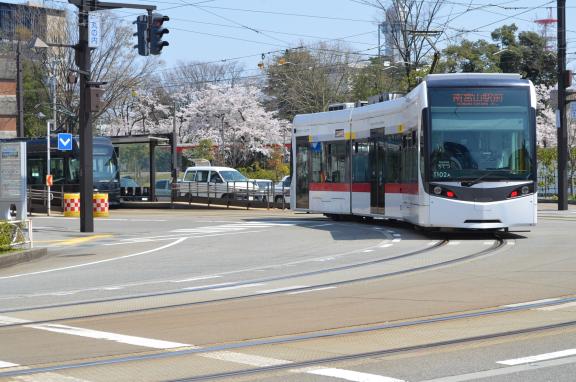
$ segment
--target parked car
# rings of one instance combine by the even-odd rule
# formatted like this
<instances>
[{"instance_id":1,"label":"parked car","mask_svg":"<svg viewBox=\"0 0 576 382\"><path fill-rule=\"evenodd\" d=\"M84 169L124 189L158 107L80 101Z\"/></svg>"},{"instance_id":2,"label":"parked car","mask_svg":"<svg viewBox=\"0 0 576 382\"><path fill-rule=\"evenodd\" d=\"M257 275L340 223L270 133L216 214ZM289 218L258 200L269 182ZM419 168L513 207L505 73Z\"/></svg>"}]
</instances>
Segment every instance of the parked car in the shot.
<instances>
[{"instance_id":1,"label":"parked car","mask_svg":"<svg viewBox=\"0 0 576 382\"><path fill-rule=\"evenodd\" d=\"M274 191L274 185L272 180L266 179L249 179L249 181L253 183L257 189L256 192L255 199L266 202L269 198L273 201Z\"/></svg>"},{"instance_id":2,"label":"parked car","mask_svg":"<svg viewBox=\"0 0 576 382\"><path fill-rule=\"evenodd\" d=\"M281 204L290 205L290 198L291 176L289 175L283 177L281 181L277 182L274 187L274 202Z\"/></svg>"},{"instance_id":3,"label":"parked car","mask_svg":"<svg viewBox=\"0 0 576 382\"><path fill-rule=\"evenodd\" d=\"M148 187L141 187L134 179L129 176L125 176L120 178L121 195L121 199L127 201L127 200L134 201L144 201L148 200Z\"/></svg>"},{"instance_id":4,"label":"parked car","mask_svg":"<svg viewBox=\"0 0 576 382\"><path fill-rule=\"evenodd\" d=\"M172 186L171 180L165 179L163 180L159 180L155 182L155 191L156 199L159 200L171 200L171 191L172 193L171 184Z\"/></svg>"},{"instance_id":5,"label":"parked car","mask_svg":"<svg viewBox=\"0 0 576 382\"><path fill-rule=\"evenodd\" d=\"M187 167L179 186L180 190L179 195L189 197L196 196L229 199L253 200L258 189L252 182L238 171L232 168L227 167L207 166Z\"/></svg>"}]
</instances>

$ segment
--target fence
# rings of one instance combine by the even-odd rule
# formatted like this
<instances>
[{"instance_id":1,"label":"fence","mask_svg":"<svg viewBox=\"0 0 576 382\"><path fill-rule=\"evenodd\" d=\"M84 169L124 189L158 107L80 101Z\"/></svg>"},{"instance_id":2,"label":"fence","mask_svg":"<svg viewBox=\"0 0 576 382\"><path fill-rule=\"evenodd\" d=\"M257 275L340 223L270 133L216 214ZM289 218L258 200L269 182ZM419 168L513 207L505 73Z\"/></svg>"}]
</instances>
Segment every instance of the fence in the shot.
<instances>
[{"instance_id":1,"label":"fence","mask_svg":"<svg viewBox=\"0 0 576 382\"><path fill-rule=\"evenodd\" d=\"M557 180L557 169L556 162L547 166L540 164L538 166L538 175L537 179L539 198L550 199L556 198L558 193ZM569 166L568 171L568 197L572 200L576 200L576 174Z\"/></svg>"},{"instance_id":2,"label":"fence","mask_svg":"<svg viewBox=\"0 0 576 382\"><path fill-rule=\"evenodd\" d=\"M172 185L173 201L182 201L190 203L200 203L225 205L228 207L232 205L250 207L280 208L284 209L290 206L290 188L275 186L271 183L264 187L256 186L252 181L247 181L216 183L193 181L191 182L180 182Z\"/></svg>"}]
</instances>

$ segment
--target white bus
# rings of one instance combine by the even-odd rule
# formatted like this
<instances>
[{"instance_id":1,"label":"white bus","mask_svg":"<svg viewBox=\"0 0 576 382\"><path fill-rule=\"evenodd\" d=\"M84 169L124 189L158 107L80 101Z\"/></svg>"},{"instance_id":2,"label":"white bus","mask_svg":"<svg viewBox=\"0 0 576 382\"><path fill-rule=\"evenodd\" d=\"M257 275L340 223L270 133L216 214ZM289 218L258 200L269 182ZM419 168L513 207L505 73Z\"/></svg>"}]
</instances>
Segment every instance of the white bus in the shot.
<instances>
[{"instance_id":1,"label":"white bus","mask_svg":"<svg viewBox=\"0 0 576 382\"><path fill-rule=\"evenodd\" d=\"M292 210L322 213L334 218L351 215L402 220L422 227L506 230L511 227L532 226L537 222L536 155L536 102L534 85L515 74L438 74L427 76L423 82L402 98L357 108L295 116L291 141L295 152L293 159Z\"/></svg>"}]
</instances>

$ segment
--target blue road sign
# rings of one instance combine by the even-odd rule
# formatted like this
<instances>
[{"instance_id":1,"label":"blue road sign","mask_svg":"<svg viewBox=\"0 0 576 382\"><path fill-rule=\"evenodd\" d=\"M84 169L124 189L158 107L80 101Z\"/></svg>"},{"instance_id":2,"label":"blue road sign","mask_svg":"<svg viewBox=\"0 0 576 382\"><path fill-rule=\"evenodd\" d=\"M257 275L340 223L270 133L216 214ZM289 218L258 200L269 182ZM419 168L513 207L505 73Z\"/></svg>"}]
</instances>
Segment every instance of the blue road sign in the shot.
<instances>
[{"instance_id":1,"label":"blue road sign","mask_svg":"<svg viewBox=\"0 0 576 382\"><path fill-rule=\"evenodd\" d=\"M64 151L68 151L72 150L72 143L73 141L72 134L66 133L59 133L58 136L58 150Z\"/></svg>"}]
</instances>

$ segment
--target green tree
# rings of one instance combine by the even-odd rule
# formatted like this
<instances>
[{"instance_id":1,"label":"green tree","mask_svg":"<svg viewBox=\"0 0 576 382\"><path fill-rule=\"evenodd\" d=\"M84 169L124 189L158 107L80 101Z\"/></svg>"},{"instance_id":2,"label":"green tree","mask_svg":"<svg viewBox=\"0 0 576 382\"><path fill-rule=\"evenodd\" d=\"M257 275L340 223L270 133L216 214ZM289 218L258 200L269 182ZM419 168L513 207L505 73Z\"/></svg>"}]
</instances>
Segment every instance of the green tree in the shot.
<instances>
[{"instance_id":1,"label":"green tree","mask_svg":"<svg viewBox=\"0 0 576 382\"><path fill-rule=\"evenodd\" d=\"M518 32L518 27L514 24L498 27L491 33L492 43L482 40L474 41L464 40L459 43L448 46L443 52L443 60L440 66L442 71L449 72L490 72L519 73L525 78L529 79L536 85L543 85L550 86L556 83L556 57L554 53L546 50L546 39L535 32L526 31Z\"/></svg>"},{"instance_id":2,"label":"green tree","mask_svg":"<svg viewBox=\"0 0 576 382\"><path fill-rule=\"evenodd\" d=\"M354 78L352 89L353 89L353 95L355 100L365 100L369 97L375 95L385 92L399 92L402 88L402 68L396 66L384 65L384 61L380 58L371 58L369 65L361 69Z\"/></svg>"},{"instance_id":3,"label":"green tree","mask_svg":"<svg viewBox=\"0 0 576 382\"><path fill-rule=\"evenodd\" d=\"M329 104L333 103L349 101L351 94L350 84L354 75L357 70L355 64L359 61L360 57L351 53L346 47L336 44L330 44L322 43L315 47L287 50L283 55L273 57L267 68L267 94L272 97L268 108L278 111L278 118L292 120L296 114L326 111Z\"/></svg>"},{"instance_id":4,"label":"green tree","mask_svg":"<svg viewBox=\"0 0 576 382\"><path fill-rule=\"evenodd\" d=\"M208 139L203 139L199 141L197 146L187 152L186 157L189 159L205 159L211 162L214 160L214 144L212 140Z\"/></svg>"},{"instance_id":5,"label":"green tree","mask_svg":"<svg viewBox=\"0 0 576 382\"><path fill-rule=\"evenodd\" d=\"M37 66L31 61L23 60L23 79L24 117L25 135L28 137L37 137L46 135L46 119L50 119L52 115L50 104L50 95L46 86L43 80L43 75Z\"/></svg>"}]
</instances>

